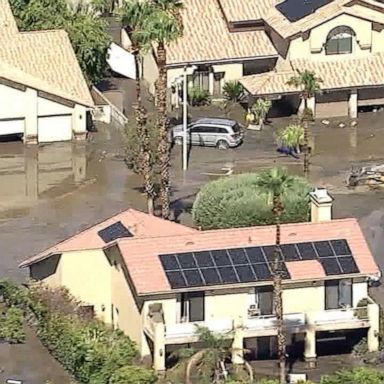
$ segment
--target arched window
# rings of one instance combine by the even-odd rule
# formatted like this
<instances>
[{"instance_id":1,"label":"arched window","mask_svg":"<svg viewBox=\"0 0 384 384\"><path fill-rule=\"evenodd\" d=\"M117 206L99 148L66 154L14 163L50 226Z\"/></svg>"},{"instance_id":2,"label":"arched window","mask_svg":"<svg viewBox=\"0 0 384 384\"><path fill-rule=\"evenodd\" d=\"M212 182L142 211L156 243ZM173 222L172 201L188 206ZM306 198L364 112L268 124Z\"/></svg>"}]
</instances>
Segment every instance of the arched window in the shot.
<instances>
[{"instance_id":1,"label":"arched window","mask_svg":"<svg viewBox=\"0 0 384 384\"><path fill-rule=\"evenodd\" d=\"M327 55L336 54L345 54L352 53L353 36L355 35L354 31L350 28L346 26L340 26L333 29L329 32L325 46L325 52Z\"/></svg>"}]
</instances>

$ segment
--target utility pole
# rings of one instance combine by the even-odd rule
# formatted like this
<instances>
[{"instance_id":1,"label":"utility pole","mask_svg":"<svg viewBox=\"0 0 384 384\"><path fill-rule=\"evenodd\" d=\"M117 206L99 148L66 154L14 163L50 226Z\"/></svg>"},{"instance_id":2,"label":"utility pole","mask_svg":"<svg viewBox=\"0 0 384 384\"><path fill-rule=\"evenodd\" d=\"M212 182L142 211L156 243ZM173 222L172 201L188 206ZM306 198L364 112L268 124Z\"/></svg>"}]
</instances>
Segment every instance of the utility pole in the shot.
<instances>
[{"instance_id":1,"label":"utility pole","mask_svg":"<svg viewBox=\"0 0 384 384\"><path fill-rule=\"evenodd\" d=\"M184 66L183 81L183 171L186 171L188 166L187 142L188 132L188 117L187 106L188 102L187 91L187 66Z\"/></svg>"}]
</instances>

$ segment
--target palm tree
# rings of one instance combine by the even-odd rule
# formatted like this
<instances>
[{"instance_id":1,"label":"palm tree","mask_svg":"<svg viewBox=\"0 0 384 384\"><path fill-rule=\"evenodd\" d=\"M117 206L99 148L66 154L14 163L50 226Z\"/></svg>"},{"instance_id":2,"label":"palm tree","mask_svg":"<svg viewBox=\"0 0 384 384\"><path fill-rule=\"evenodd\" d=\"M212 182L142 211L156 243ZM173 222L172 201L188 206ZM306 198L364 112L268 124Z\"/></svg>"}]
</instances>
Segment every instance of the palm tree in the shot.
<instances>
[{"instance_id":1,"label":"palm tree","mask_svg":"<svg viewBox=\"0 0 384 384\"><path fill-rule=\"evenodd\" d=\"M207 375L211 376L213 372L213 379L212 383L221 383L223 379L226 380L227 372L225 367L225 363L226 358L231 357L232 349L230 346L230 339L224 335L214 333L206 327L197 326L195 334L197 335L199 342L203 344L203 348L189 356L186 367L185 384L192 384L192 372L194 368L200 364L203 364ZM245 361L245 367L248 373L251 384L253 381L253 374L252 367ZM235 351L236 353L243 351Z\"/></svg>"},{"instance_id":2,"label":"palm tree","mask_svg":"<svg viewBox=\"0 0 384 384\"><path fill-rule=\"evenodd\" d=\"M270 100L262 99L263 98L258 98L254 103L251 108L251 111L254 115L256 119L259 123L260 129L262 129L264 122L265 119L270 109L272 104Z\"/></svg>"},{"instance_id":3,"label":"palm tree","mask_svg":"<svg viewBox=\"0 0 384 384\"><path fill-rule=\"evenodd\" d=\"M280 374L280 383L285 384L286 380L286 341L283 329L283 313L282 290L282 274L280 258L280 249L281 233L280 222L281 216L284 212L284 205L282 199L283 193L291 189L294 183L294 178L288 174L285 168L273 168L261 173L257 182L258 186L269 194L272 198L272 211L274 218L276 229L275 247L273 267L273 284L274 290L273 305L277 323L277 331L278 351Z\"/></svg>"},{"instance_id":4,"label":"palm tree","mask_svg":"<svg viewBox=\"0 0 384 384\"><path fill-rule=\"evenodd\" d=\"M304 143L304 128L300 125L295 124L291 124L286 127L278 131L276 135L276 140L278 145L280 145L291 148L296 148L297 152L300 152L300 148Z\"/></svg>"},{"instance_id":5,"label":"palm tree","mask_svg":"<svg viewBox=\"0 0 384 384\"><path fill-rule=\"evenodd\" d=\"M147 198L147 208L149 214L154 214L154 198L155 196L152 175L152 167L150 163L150 156L148 130L146 126L147 122L147 112L143 106L141 96L140 67L140 52L143 48L143 44L140 38L140 33L146 26L146 22L151 15L153 11L147 2L136 0L126 0L123 4L120 10L120 18L130 37L132 45L131 50L135 58L136 80L136 105L134 106L136 118L137 131L139 142L139 154L138 163L141 164L140 169L144 179L144 187Z\"/></svg>"},{"instance_id":6,"label":"palm tree","mask_svg":"<svg viewBox=\"0 0 384 384\"><path fill-rule=\"evenodd\" d=\"M300 89L300 95L304 103L304 110L302 116L304 128L304 142L303 146L304 158L304 173L305 177L308 177L309 169L309 157L308 134L308 120L306 115L308 111L308 99L315 96L316 93L320 92L320 84L323 80L316 76L315 72L307 70L302 71L296 71L299 73L297 75L293 76L288 80L287 84L296 88Z\"/></svg>"},{"instance_id":7,"label":"palm tree","mask_svg":"<svg viewBox=\"0 0 384 384\"><path fill-rule=\"evenodd\" d=\"M160 161L160 172L161 176L160 185L160 196L162 207L162 217L168 220L170 212L170 179L169 175L170 161L170 144L168 134L168 130L169 122L167 116L167 71L166 67L167 59L166 45L182 36L182 20L180 15L180 11L183 7L182 1L178 0L147 0L153 11L151 15L147 20L145 28L139 32L142 41L149 45L154 45L156 50L156 61L159 73L159 76L155 84L155 102L157 110L157 120L156 124L160 135L159 149Z\"/></svg>"}]
</instances>

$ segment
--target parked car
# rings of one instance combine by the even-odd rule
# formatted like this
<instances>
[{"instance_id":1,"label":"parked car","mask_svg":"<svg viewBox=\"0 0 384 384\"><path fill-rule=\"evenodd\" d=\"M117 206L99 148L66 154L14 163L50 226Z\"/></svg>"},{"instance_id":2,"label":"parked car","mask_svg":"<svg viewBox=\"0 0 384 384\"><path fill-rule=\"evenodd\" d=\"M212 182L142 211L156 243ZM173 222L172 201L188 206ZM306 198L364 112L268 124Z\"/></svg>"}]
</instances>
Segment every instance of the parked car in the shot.
<instances>
[{"instance_id":1,"label":"parked car","mask_svg":"<svg viewBox=\"0 0 384 384\"><path fill-rule=\"evenodd\" d=\"M217 118L203 118L189 124L187 133L188 135L187 140L191 145L210 146L216 147L220 149L226 149L236 147L242 143L244 135L240 125L236 121L227 119ZM183 142L183 124L172 127L172 139L175 144L181 145Z\"/></svg>"}]
</instances>

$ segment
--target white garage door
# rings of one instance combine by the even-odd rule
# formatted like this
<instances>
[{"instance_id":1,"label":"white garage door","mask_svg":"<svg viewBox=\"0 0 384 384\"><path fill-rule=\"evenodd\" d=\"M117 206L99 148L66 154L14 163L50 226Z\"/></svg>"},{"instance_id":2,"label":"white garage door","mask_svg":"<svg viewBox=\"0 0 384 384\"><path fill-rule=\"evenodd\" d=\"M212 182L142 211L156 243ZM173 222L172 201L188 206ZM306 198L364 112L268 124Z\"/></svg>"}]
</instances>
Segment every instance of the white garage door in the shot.
<instances>
[{"instance_id":1,"label":"white garage door","mask_svg":"<svg viewBox=\"0 0 384 384\"><path fill-rule=\"evenodd\" d=\"M44 142L66 141L72 139L72 115L62 115L58 116L38 117L38 142Z\"/></svg>"},{"instance_id":2,"label":"white garage door","mask_svg":"<svg viewBox=\"0 0 384 384\"><path fill-rule=\"evenodd\" d=\"M9 120L0 120L0 135L20 134L24 134L24 119L13 119Z\"/></svg>"}]
</instances>

